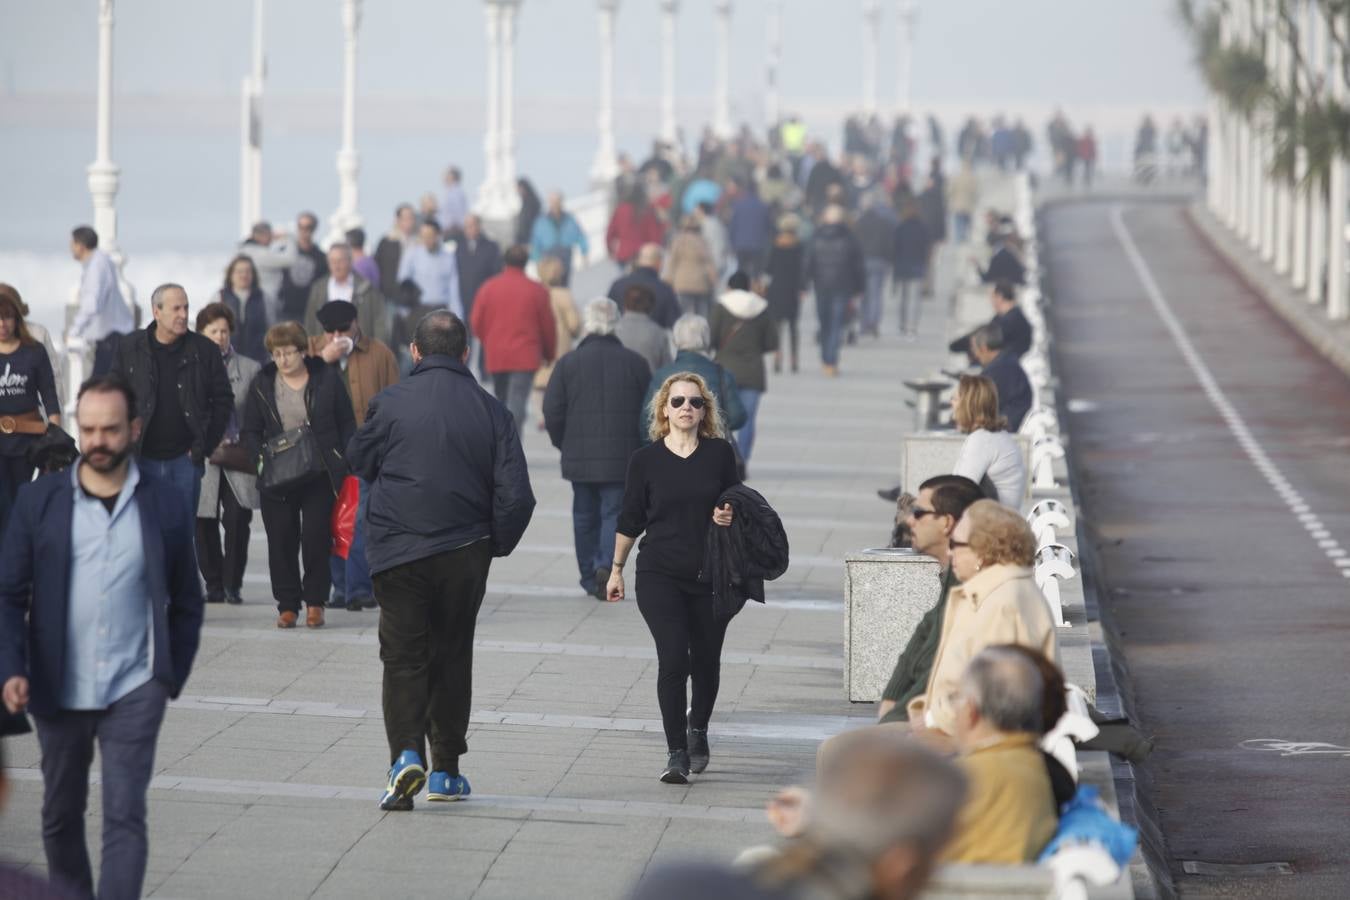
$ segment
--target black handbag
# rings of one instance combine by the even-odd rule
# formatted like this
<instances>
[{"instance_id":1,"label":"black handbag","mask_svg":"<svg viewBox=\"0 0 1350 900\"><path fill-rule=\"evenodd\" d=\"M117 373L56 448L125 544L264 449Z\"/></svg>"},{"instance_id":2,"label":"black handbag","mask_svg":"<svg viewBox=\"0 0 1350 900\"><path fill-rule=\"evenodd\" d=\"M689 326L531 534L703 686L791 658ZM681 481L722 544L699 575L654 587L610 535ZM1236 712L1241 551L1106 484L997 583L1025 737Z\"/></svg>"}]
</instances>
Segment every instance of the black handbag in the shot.
<instances>
[{"instance_id":1,"label":"black handbag","mask_svg":"<svg viewBox=\"0 0 1350 900\"><path fill-rule=\"evenodd\" d=\"M258 475L260 488L270 491L281 491L309 480L322 470L323 464L313 432L307 422L296 428L288 430L267 440L262 446L261 463Z\"/></svg>"},{"instance_id":2,"label":"black handbag","mask_svg":"<svg viewBox=\"0 0 1350 900\"><path fill-rule=\"evenodd\" d=\"M79 451L73 437L58 425L48 423L46 432L29 446L25 454L28 463L44 474L60 471L69 467L79 456Z\"/></svg>"}]
</instances>

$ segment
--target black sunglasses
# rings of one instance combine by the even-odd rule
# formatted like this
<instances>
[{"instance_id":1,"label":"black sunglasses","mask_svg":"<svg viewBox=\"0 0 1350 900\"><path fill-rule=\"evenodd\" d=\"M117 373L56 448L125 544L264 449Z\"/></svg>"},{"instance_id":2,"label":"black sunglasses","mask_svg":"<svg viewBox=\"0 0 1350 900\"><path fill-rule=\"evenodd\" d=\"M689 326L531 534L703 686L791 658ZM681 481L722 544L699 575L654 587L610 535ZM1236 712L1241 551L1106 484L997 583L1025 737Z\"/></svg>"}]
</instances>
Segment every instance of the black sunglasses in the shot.
<instances>
[{"instance_id":1,"label":"black sunglasses","mask_svg":"<svg viewBox=\"0 0 1350 900\"><path fill-rule=\"evenodd\" d=\"M920 520L929 515L936 515L937 511L934 509L925 509L917 507L911 507L910 516L916 521Z\"/></svg>"},{"instance_id":2,"label":"black sunglasses","mask_svg":"<svg viewBox=\"0 0 1350 900\"><path fill-rule=\"evenodd\" d=\"M700 410L704 408L706 400L700 396L693 396L687 398L683 396L670 396L669 401L671 407L677 409L681 407L687 399L690 405L693 409Z\"/></svg>"}]
</instances>

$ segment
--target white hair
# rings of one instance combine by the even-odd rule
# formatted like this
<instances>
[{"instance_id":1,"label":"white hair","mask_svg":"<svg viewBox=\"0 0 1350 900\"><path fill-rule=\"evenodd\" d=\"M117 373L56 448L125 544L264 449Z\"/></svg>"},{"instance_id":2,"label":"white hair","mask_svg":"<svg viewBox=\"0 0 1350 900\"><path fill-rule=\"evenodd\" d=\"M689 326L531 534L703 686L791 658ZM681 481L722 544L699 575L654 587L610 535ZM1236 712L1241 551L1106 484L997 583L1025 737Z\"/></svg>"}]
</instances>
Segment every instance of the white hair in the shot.
<instances>
[{"instance_id":1,"label":"white hair","mask_svg":"<svg viewBox=\"0 0 1350 900\"><path fill-rule=\"evenodd\" d=\"M616 302L604 297L592 300L586 304L583 313L583 330L585 334L608 335L613 334L620 312Z\"/></svg>"},{"instance_id":2,"label":"white hair","mask_svg":"<svg viewBox=\"0 0 1350 900\"><path fill-rule=\"evenodd\" d=\"M711 335L708 320L702 316L690 313L681 316L674 324L672 330L673 341L677 350L685 350L700 351L708 349L711 343Z\"/></svg>"}]
</instances>

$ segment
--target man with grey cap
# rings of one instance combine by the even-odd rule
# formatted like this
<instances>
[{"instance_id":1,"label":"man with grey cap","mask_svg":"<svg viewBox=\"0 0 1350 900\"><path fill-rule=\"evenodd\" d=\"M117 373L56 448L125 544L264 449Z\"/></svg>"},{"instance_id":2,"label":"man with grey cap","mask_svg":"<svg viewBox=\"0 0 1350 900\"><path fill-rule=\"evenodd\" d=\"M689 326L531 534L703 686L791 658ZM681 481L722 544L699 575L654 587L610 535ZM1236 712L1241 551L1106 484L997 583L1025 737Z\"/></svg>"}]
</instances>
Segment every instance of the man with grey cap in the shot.
<instances>
[{"instance_id":1,"label":"man with grey cap","mask_svg":"<svg viewBox=\"0 0 1350 900\"><path fill-rule=\"evenodd\" d=\"M583 314L583 339L575 350L562 356L555 366L543 399L544 423L553 444L561 450L562 476L572 483L574 538L581 588L602 601L613 561L614 537L622 499L629 456L641 445L631 425L639 418L651 371L641 355L624 347L614 332L620 313L614 301L602 297L587 304Z\"/></svg>"}]
</instances>

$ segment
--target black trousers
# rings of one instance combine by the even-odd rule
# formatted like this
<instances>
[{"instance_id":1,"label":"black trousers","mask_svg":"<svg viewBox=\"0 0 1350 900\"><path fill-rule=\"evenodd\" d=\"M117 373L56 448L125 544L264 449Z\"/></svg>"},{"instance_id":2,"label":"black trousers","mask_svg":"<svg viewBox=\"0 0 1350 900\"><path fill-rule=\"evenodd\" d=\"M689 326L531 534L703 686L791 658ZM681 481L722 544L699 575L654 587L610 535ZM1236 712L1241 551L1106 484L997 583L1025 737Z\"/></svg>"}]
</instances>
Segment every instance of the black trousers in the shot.
<instances>
[{"instance_id":1,"label":"black trousers","mask_svg":"<svg viewBox=\"0 0 1350 900\"><path fill-rule=\"evenodd\" d=\"M247 559L252 511L240 504L223 473L220 473L216 517L196 519L196 543L199 567L209 594L217 594L225 590L240 592ZM222 526L224 534L223 553L221 539Z\"/></svg>"},{"instance_id":2,"label":"black trousers","mask_svg":"<svg viewBox=\"0 0 1350 900\"><path fill-rule=\"evenodd\" d=\"M669 750L687 749L687 728L707 729L720 684L720 655L729 620L720 620L714 613L711 587L698 582L678 579L656 573L639 571L636 578L637 605L655 641L658 659L658 700ZM692 705L688 701L686 686L692 680Z\"/></svg>"},{"instance_id":3,"label":"black trousers","mask_svg":"<svg viewBox=\"0 0 1350 900\"><path fill-rule=\"evenodd\" d=\"M279 611L299 612L303 600L305 606L324 607L331 588L329 561L332 541L330 517L335 498L328 475L321 474L309 481L282 494L261 494L261 512L268 540L269 570L273 592Z\"/></svg>"},{"instance_id":4,"label":"black trousers","mask_svg":"<svg viewBox=\"0 0 1350 900\"><path fill-rule=\"evenodd\" d=\"M384 667L382 696L385 725L392 763L404 750L414 750L426 761L425 744L430 741L432 770L459 775L459 757L467 751L466 735L470 716L474 632L492 558L491 541L482 540L461 548L444 552L376 573L372 581L380 609L379 628L380 657Z\"/></svg>"},{"instance_id":5,"label":"black trousers","mask_svg":"<svg viewBox=\"0 0 1350 900\"><path fill-rule=\"evenodd\" d=\"M15 501L18 490L32 479L34 468L27 461L26 457L22 453L17 455L0 455L0 534L2 534L10 511Z\"/></svg>"}]
</instances>

